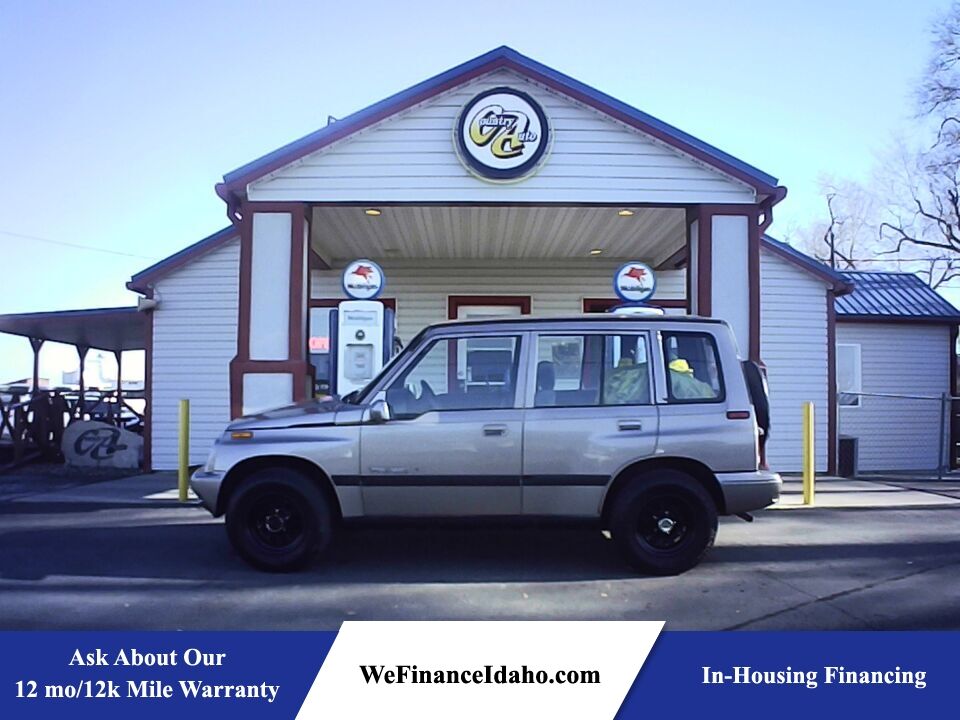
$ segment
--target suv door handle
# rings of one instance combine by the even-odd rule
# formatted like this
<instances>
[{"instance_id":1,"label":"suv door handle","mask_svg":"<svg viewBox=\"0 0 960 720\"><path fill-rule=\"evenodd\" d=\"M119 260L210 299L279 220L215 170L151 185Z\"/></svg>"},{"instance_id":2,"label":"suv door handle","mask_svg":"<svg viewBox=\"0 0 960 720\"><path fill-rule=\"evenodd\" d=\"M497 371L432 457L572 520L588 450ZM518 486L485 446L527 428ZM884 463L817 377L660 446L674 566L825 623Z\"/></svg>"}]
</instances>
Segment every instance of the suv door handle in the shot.
<instances>
[{"instance_id":1,"label":"suv door handle","mask_svg":"<svg viewBox=\"0 0 960 720\"><path fill-rule=\"evenodd\" d=\"M502 436L506 434L507 430L507 426L502 424L489 424L483 426L483 432L484 436Z\"/></svg>"},{"instance_id":2,"label":"suv door handle","mask_svg":"<svg viewBox=\"0 0 960 720\"><path fill-rule=\"evenodd\" d=\"M623 431L638 431L642 430L642 420L620 420L618 423L618 430Z\"/></svg>"}]
</instances>

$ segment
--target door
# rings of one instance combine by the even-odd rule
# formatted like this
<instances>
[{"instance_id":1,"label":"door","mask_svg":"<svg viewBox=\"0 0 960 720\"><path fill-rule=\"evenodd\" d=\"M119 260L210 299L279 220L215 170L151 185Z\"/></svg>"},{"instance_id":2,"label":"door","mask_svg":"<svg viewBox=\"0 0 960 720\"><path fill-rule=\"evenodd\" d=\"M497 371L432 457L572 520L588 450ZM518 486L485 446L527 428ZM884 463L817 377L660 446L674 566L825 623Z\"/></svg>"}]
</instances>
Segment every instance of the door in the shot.
<instances>
[{"instance_id":1,"label":"door","mask_svg":"<svg viewBox=\"0 0 960 720\"><path fill-rule=\"evenodd\" d=\"M518 392L524 384L520 376L522 336L478 333L433 340L389 385L384 393L392 415L387 423L361 427L361 458L362 492L365 514L375 516L503 515L521 512L522 414Z\"/></svg>"},{"instance_id":2,"label":"door","mask_svg":"<svg viewBox=\"0 0 960 720\"><path fill-rule=\"evenodd\" d=\"M656 448L659 420L653 392L648 333L575 333L540 333L532 342L532 377L529 382L524 430L523 489L523 514L594 516L598 514L605 488L619 469L639 459L652 456Z\"/></svg>"}]
</instances>

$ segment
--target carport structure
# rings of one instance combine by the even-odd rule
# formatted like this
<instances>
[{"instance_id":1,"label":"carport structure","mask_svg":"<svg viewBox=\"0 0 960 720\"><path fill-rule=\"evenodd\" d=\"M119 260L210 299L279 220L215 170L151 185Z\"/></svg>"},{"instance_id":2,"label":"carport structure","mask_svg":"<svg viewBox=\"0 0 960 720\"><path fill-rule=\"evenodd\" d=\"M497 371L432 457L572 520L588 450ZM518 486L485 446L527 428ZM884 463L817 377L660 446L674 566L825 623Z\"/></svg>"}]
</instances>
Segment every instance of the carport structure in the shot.
<instances>
[{"instance_id":1,"label":"carport structure","mask_svg":"<svg viewBox=\"0 0 960 720\"><path fill-rule=\"evenodd\" d=\"M133 413L142 421L144 416L125 402L122 386L123 352L147 349L150 340L145 316L134 306L0 315L0 332L27 337L33 351L32 379L29 388L7 388L8 401L0 397L0 440L12 445L11 459L14 464L23 461L34 451L53 457L59 453L59 443L64 427L72 422L91 417L120 424L124 408ZM39 360L42 347L48 341L72 345L77 351L79 361L78 392L62 388L40 389ZM113 353L117 363L117 387L113 392L98 391L92 402L84 383L85 359L91 348Z\"/></svg>"},{"instance_id":2,"label":"carport structure","mask_svg":"<svg viewBox=\"0 0 960 720\"><path fill-rule=\"evenodd\" d=\"M464 315L464 308L503 306L513 297L516 312L583 312L591 300L610 300L610 276L619 262L642 259L659 271L661 290L654 298L695 314L728 319L746 356L760 360L759 250L761 234L772 220L772 208L786 193L775 178L643 112L503 46L394 95L227 174L217 188L240 240L237 353L230 366L230 403L232 416L311 396L312 369L307 352L309 308L339 300L339 270L352 259L365 256L384 266L401 333L407 336L427 323ZM544 147L533 172L506 180L479 172L457 140L468 107L489 95L523 98L540 113ZM135 278L130 287L149 296L158 267ZM565 293L564 302L547 299L560 288Z\"/></svg>"}]
</instances>

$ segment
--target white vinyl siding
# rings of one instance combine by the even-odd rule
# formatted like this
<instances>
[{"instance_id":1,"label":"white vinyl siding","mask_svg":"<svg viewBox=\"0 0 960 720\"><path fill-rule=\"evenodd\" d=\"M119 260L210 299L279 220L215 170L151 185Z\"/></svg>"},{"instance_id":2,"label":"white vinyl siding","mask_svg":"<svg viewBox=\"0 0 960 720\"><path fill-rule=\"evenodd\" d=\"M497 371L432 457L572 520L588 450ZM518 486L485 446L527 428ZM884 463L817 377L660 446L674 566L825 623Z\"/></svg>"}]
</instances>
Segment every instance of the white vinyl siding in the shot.
<instances>
[{"instance_id":1,"label":"white vinyl siding","mask_svg":"<svg viewBox=\"0 0 960 720\"><path fill-rule=\"evenodd\" d=\"M399 338L405 343L426 326L448 320L448 297L452 295L485 296L531 296L531 314L549 316L581 314L583 298L614 298L612 280L615 270L621 263L614 261L549 262L459 261L416 263L383 260L381 264L387 278L382 297L396 299ZM311 298L343 298L339 268L328 271L313 270L311 277ZM681 271L659 272L655 299L683 299L685 295L685 273Z\"/></svg>"},{"instance_id":2,"label":"white vinyl siding","mask_svg":"<svg viewBox=\"0 0 960 720\"><path fill-rule=\"evenodd\" d=\"M837 321L837 343L860 345L862 393L860 407L839 407L839 432L859 438L859 471L933 470L938 464L939 396L950 389L950 332L947 326L894 323L860 323ZM938 398L927 400L870 397L868 393L901 394Z\"/></svg>"},{"instance_id":3,"label":"white vinyl siding","mask_svg":"<svg viewBox=\"0 0 960 720\"><path fill-rule=\"evenodd\" d=\"M178 402L182 397L191 401L190 446L190 464L203 463L212 445L230 419L229 364L237 353L239 240L230 240L216 249L172 271L157 282L156 295L160 305L153 311L153 350L151 423L153 468L159 470L176 468L178 447Z\"/></svg>"},{"instance_id":4,"label":"white vinyl siding","mask_svg":"<svg viewBox=\"0 0 960 720\"><path fill-rule=\"evenodd\" d=\"M771 404L771 433L767 448L768 464L776 471L793 472L801 470L802 406L807 400L815 403L815 421L816 463L818 471L826 471L828 455L827 440L828 417L827 286L807 272L763 247L761 253L761 358L767 367Z\"/></svg>"},{"instance_id":5,"label":"white vinyl siding","mask_svg":"<svg viewBox=\"0 0 960 720\"><path fill-rule=\"evenodd\" d=\"M247 186L250 201L475 201L482 202L751 203L756 200L752 188L702 164L672 148L566 96L541 87L508 70L499 70L464 84L313 153ZM455 121L462 107L477 93L503 84L528 93L542 104L553 131L552 147L536 174L519 182L507 184L490 183L472 176L458 161L453 142Z\"/></svg>"}]
</instances>

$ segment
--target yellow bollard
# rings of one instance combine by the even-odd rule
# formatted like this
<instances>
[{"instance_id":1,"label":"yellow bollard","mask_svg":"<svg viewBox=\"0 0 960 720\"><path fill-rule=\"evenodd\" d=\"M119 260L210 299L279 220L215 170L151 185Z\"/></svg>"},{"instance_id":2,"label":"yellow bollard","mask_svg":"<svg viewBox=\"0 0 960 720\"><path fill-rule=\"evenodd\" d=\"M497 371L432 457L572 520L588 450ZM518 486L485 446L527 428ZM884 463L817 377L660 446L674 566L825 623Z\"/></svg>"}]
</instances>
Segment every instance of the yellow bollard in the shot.
<instances>
[{"instance_id":1,"label":"yellow bollard","mask_svg":"<svg viewBox=\"0 0 960 720\"><path fill-rule=\"evenodd\" d=\"M189 399L180 399L179 404L179 460L178 479L179 501L184 502L188 501L189 456Z\"/></svg>"},{"instance_id":2,"label":"yellow bollard","mask_svg":"<svg viewBox=\"0 0 960 720\"><path fill-rule=\"evenodd\" d=\"M815 435L814 412L814 403L807 402L803 404L803 446L802 450L803 462L803 478L802 482L803 492L803 504L807 506L813 506L815 502Z\"/></svg>"}]
</instances>

